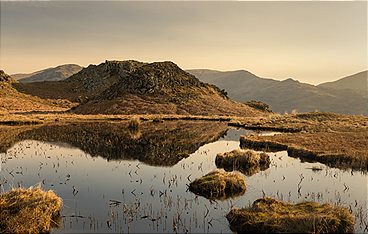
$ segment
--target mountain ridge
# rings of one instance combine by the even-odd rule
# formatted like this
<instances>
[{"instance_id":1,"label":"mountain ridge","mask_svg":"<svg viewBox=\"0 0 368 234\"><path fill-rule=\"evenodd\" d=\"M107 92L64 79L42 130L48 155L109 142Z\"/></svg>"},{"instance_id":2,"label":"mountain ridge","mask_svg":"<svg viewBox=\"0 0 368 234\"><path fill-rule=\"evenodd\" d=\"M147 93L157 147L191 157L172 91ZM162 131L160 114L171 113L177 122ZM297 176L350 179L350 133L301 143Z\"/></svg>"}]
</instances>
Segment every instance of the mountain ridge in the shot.
<instances>
[{"instance_id":1,"label":"mountain ridge","mask_svg":"<svg viewBox=\"0 0 368 234\"><path fill-rule=\"evenodd\" d=\"M212 83L228 92L229 97L236 101L243 102L254 100L258 100L266 103L270 105L272 110L280 113L296 111L306 112L317 110L353 114L368 114L368 100L363 96L353 90L349 89L340 90L336 89L322 87L300 82L291 78L280 81L267 78L261 78L250 72L241 70L227 72L212 70L206 70L201 69L197 70L187 70L195 75L204 82Z\"/></svg>"},{"instance_id":2,"label":"mountain ridge","mask_svg":"<svg viewBox=\"0 0 368 234\"><path fill-rule=\"evenodd\" d=\"M343 89L349 89L353 90L362 95L365 97L368 97L368 71L366 70L365 70L342 78L335 81L322 83L316 86L320 87L340 90Z\"/></svg>"}]
</instances>

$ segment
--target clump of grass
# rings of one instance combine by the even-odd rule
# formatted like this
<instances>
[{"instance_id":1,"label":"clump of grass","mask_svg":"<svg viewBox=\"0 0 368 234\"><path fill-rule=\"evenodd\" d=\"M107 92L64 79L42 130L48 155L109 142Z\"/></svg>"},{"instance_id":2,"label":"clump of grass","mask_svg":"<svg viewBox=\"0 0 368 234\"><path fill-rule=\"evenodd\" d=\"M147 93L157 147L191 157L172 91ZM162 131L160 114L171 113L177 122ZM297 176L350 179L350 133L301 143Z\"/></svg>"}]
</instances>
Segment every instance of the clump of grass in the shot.
<instances>
[{"instance_id":1,"label":"clump of grass","mask_svg":"<svg viewBox=\"0 0 368 234\"><path fill-rule=\"evenodd\" d=\"M354 231L354 225L355 221L353 216L346 208L330 205L332 204L321 204L314 202L304 202L296 204L292 204L276 200L272 198L262 198L254 201L252 207L240 209L234 207L227 216L226 216L230 224L232 230L241 233L245 232L256 233L337 233L350 233Z\"/></svg>"},{"instance_id":2,"label":"clump of grass","mask_svg":"<svg viewBox=\"0 0 368 234\"><path fill-rule=\"evenodd\" d=\"M250 100L252 101L248 101L243 104L245 104L253 108L263 111L272 112L272 110L271 110L269 105L263 102L254 100Z\"/></svg>"},{"instance_id":3,"label":"clump of grass","mask_svg":"<svg viewBox=\"0 0 368 234\"><path fill-rule=\"evenodd\" d=\"M189 188L190 191L198 195L203 196L210 199L217 199L222 200L231 197L242 195L246 192L246 185L245 180L240 173L234 172L226 172L223 170L216 170L209 173L202 177L197 179L190 183Z\"/></svg>"},{"instance_id":4,"label":"clump of grass","mask_svg":"<svg viewBox=\"0 0 368 234\"><path fill-rule=\"evenodd\" d=\"M269 156L265 153L258 153L252 150L247 150L237 149L229 152L221 153L217 154L215 161L217 167L223 168L227 171L238 170L250 176L260 171L260 170L264 170L268 168L270 164L270 160Z\"/></svg>"},{"instance_id":5,"label":"clump of grass","mask_svg":"<svg viewBox=\"0 0 368 234\"><path fill-rule=\"evenodd\" d=\"M132 139L139 139L141 137L140 126L140 119L138 117L134 117L129 121L128 126L129 133Z\"/></svg>"},{"instance_id":6,"label":"clump of grass","mask_svg":"<svg viewBox=\"0 0 368 234\"><path fill-rule=\"evenodd\" d=\"M137 131L139 130L140 120L140 119L135 117L131 119L128 124L128 129L131 131Z\"/></svg>"},{"instance_id":7,"label":"clump of grass","mask_svg":"<svg viewBox=\"0 0 368 234\"><path fill-rule=\"evenodd\" d=\"M50 232L51 228L60 226L61 217L60 216L60 212L62 205L62 200L51 190L43 191L40 187L26 189L18 188L2 194L0 194L0 233L45 233Z\"/></svg>"}]
</instances>

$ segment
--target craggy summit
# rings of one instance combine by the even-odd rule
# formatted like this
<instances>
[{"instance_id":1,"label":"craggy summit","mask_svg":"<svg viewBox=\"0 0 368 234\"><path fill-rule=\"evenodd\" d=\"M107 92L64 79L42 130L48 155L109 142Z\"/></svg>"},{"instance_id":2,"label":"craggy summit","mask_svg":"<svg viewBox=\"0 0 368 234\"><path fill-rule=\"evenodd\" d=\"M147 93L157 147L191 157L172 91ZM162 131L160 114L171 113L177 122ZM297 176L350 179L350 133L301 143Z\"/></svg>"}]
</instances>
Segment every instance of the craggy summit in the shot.
<instances>
[{"instance_id":1,"label":"craggy summit","mask_svg":"<svg viewBox=\"0 0 368 234\"><path fill-rule=\"evenodd\" d=\"M107 114L182 114L205 115L230 115L253 116L263 115L263 113L243 104L232 101L226 96L226 93L215 86L200 81L194 76L184 71L172 62L164 62L144 63L130 60L128 61L107 61L97 66L91 65L80 72L72 76L65 81L73 86L73 91L85 95L81 99L81 104L75 109L75 113L90 114L102 113Z\"/></svg>"}]
</instances>

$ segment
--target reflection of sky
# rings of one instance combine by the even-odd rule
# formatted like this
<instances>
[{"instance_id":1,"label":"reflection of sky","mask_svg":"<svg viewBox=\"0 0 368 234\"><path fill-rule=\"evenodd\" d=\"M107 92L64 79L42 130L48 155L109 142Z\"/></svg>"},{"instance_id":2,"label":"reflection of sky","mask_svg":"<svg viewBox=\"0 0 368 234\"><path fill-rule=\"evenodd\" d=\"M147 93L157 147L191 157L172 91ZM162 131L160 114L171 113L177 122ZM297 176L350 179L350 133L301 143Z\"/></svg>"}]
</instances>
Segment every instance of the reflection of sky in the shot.
<instances>
[{"instance_id":1,"label":"reflection of sky","mask_svg":"<svg viewBox=\"0 0 368 234\"><path fill-rule=\"evenodd\" d=\"M240 207L246 206L264 194L273 197L295 202L307 200L312 201L338 203L351 207L354 213L366 207L367 201L367 175L357 172L344 171L329 168L321 164L302 163L297 159L287 157L286 152L271 153L271 167L267 170L246 178L248 188L246 193L241 197L215 203L186 191L188 182L207 173L215 168L215 155L219 152L229 151L239 147L238 135L243 134L242 131L231 130L222 140L204 145L189 157L182 160L173 167L155 167L143 164L137 161L108 161L99 157L92 158L79 149L35 141L25 141L18 143L8 150L7 154L1 154L2 166L0 181L3 191L19 185L27 187L43 182L43 188L55 190L64 200L62 232L94 232L173 232L174 223L178 232L230 232L225 216L233 205ZM121 201L120 205L113 207L109 206L109 199ZM321 167L321 171L311 171L312 166ZM302 178L300 194L298 194L298 183ZM73 185L79 193L73 197ZM357 219L357 231L362 230ZM80 215L86 218L69 217L73 215ZM205 218L208 208L209 212ZM368 215L365 209L364 214Z\"/></svg>"}]
</instances>

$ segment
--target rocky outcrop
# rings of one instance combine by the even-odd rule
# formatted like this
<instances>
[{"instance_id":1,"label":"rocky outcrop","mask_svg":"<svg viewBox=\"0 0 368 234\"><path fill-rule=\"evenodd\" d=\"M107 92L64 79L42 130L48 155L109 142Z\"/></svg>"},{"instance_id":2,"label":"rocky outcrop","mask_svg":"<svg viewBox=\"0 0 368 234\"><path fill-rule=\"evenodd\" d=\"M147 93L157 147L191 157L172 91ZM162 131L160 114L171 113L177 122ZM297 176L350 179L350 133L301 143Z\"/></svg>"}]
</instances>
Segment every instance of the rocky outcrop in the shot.
<instances>
[{"instance_id":1,"label":"rocky outcrop","mask_svg":"<svg viewBox=\"0 0 368 234\"><path fill-rule=\"evenodd\" d=\"M15 81L7 74L2 70L0 70L0 82L5 82L10 83Z\"/></svg>"},{"instance_id":2,"label":"rocky outcrop","mask_svg":"<svg viewBox=\"0 0 368 234\"><path fill-rule=\"evenodd\" d=\"M76 113L89 114L95 114L99 113L110 114L146 114L151 113L206 115L232 115L251 116L264 115L265 113L243 104L237 103L230 100L226 95L226 93L215 86L204 83L200 81L194 76L180 69L176 64L169 62L142 63L135 61L107 61L97 66L92 65L66 80L66 81L75 83L75 92L86 94L81 105L74 110Z\"/></svg>"}]
</instances>

